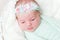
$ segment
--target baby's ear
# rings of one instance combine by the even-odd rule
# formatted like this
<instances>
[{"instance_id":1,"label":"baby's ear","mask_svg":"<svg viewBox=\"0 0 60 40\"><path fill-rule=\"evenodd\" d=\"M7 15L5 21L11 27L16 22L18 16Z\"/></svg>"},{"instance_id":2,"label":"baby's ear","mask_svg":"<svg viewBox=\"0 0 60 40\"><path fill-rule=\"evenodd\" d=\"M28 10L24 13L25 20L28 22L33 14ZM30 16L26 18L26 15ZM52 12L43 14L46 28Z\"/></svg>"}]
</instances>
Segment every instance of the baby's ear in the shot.
<instances>
[{"instance_id":1,"label":"baby's ear","mask_svg":"<svg viewBox=\"0 0 60 40\"><path fill-rule=\"evenodd\" d=\"M16 12L15 15L16 19L18 19L18 14Z\"/></svg>"},{"instance_id":2,"label":"baby's ear","mask_svg":"<svg viewBox=\"0 0 60 40\"><path fill-rule=\"evenodd\" d=\"M18 16L16 16L17 21L18 20Z\"/></svg>"}]
</instances>

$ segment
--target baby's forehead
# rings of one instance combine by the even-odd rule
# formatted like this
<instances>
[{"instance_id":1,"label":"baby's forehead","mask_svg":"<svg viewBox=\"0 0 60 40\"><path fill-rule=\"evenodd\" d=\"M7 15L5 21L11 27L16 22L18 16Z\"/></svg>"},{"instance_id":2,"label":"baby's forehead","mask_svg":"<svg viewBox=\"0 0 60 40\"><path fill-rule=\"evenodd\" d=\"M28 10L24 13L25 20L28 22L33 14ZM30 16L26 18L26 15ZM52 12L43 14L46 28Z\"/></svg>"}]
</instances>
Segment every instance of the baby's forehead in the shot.
<instances>
[{"instance_id":1,"label":"baby's forehead","mask_svg":"<svg viewBox=\"0 0 60 40\"><path fill-rule=\"evenodd\" d=\"M30 15L28 16L32 15L30 16L40 14L40 12L35 10L27 12L23 13L18 13L21 15Z\"/></svg>"},{"instance_id":2,"label":"baby's forehead","mask_svg":"<svg viewBox=\"0 0 60 40\"><path fill-rule=\"evenodd\" d=\"M18 14L20 18L28 18L37 17L35 16L39 13L36 11L32 11L28 13L24 13L20 14L21 13Z\"/></svg>"}]
</instances>

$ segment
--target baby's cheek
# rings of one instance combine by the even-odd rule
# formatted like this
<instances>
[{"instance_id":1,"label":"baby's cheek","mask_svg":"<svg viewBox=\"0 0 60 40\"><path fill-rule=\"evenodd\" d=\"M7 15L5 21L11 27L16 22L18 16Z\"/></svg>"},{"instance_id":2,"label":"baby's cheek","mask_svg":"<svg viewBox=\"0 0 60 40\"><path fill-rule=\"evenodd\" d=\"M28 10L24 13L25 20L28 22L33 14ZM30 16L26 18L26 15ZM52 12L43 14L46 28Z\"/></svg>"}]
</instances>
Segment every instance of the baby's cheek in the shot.
<instances>
[{"instance_id":1,"label":"baby's cheek","mask_svg":"<svg viewBox=\"0 0 60 40\"><path fill-rule=\"evenodd\" d=\"M38 26L40 23L40 19L38 19L35 21L35 25Z\"/></svg>"},{"instance_id":2,"label":"baby's cheek","mask_svg":"<svg viewBox=\"0 0 60 40\"><path fill-rule=\"evenodd\" d=\"M22 30L25 30L26 28L26 26L24 25L22 25L20 26Z\"/></svg>"}]
</instances>

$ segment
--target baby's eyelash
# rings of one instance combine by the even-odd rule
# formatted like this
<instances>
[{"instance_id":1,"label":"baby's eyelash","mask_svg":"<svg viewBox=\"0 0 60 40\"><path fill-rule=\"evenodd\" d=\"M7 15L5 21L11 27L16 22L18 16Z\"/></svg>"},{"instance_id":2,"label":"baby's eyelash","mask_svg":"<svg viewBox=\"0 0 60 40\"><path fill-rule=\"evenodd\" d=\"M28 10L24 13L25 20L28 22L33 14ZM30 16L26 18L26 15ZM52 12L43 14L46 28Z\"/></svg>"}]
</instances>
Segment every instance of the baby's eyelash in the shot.
<instances>
[{"instance_id":1,"label":"baby's eyelash","mask_svg":"<svg viewBox=\"0 0 60 40\"><path fill-rule=\"evenodd\" d=\"M20 22L23 23L25 23L25 21Z\"/></svg>"}]
</instances>

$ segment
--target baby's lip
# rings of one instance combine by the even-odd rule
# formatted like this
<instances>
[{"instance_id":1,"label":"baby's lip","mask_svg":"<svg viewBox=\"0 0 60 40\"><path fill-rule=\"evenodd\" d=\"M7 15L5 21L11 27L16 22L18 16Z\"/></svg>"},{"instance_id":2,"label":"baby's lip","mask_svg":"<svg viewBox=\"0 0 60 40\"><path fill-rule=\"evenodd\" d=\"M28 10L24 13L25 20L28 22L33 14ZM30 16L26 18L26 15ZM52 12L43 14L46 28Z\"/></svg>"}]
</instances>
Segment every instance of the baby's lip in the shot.
<instances>
[{"instance_id":1,"label":"baby's lip","mask_svg":"<svg viewBox=\"0 0 60 40\"><path fill-rule=\"evenodd\" d=\"M30 27L26 29L31 30L34 29L32 28L34 27Z\"/></svg>"}]
</instances>

